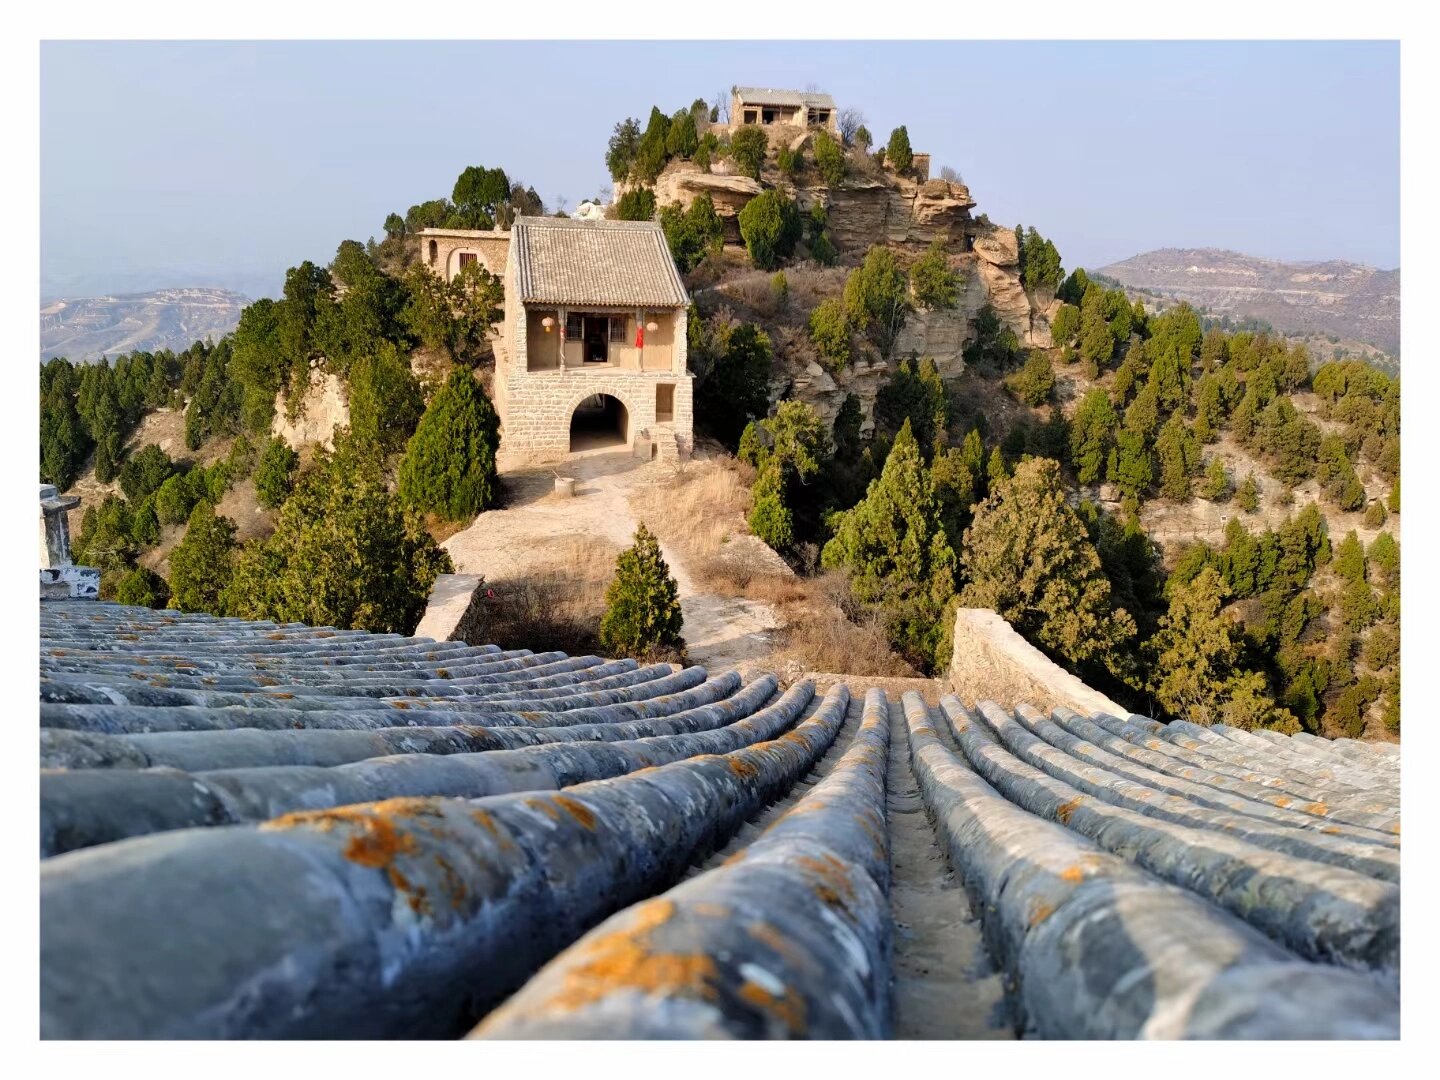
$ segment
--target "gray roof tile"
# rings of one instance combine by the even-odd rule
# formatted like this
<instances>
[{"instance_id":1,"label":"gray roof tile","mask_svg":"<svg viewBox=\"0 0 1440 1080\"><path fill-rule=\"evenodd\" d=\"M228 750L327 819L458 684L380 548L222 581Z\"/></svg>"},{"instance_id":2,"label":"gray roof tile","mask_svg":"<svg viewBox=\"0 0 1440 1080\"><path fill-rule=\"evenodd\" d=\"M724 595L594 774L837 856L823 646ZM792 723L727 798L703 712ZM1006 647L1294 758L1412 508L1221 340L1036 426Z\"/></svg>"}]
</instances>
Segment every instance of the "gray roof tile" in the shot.
<instances>
[{"instance_id":1,"label":"gray roof tile","mask_svg":"<svg viewBox=\"0 0 1440 1080\"><path fill-rule=\"evenodd\" d=\"M525 303L659 308L684 306L690 301L658 222L594 221L541 217L517 217L512 232L512 249L517 268L516 285L519 300Z\"/></svg>"}]
</instances>

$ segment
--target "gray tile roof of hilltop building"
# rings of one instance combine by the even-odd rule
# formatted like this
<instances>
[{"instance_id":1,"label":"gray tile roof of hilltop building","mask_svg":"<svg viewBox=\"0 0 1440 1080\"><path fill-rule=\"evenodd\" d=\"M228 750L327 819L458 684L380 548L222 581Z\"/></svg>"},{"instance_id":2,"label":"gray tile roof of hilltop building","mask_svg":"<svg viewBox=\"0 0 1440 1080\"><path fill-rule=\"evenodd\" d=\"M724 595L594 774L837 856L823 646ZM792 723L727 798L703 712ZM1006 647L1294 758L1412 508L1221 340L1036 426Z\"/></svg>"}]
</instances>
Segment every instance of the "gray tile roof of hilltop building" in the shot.
<instances>
[{"instance_id":1,"label":"gray tile roof of hilltop building","mask_svg":"<svg viewBox=\"0 0 1440 1080\"><path fill-rule=\"evenodd\" d=\"M737 87L735 93L743 103L801 107L836 108L832 95L824 93L753 87Z\"/></svg>"},{"instance_id":2,"label":"gray tile roof of hilltop building","mask_svg":"<svg viewBox=\"0 0 1440 1080\"><path fill-rule=\"evenodd\" d=\"M512 248L517 267L516 286L519 300L524 303L654 308L683 307L690 301L660 225L656 222L594 221L555 218L517 217L512 230Z\"/></svg>"}]
</instances>

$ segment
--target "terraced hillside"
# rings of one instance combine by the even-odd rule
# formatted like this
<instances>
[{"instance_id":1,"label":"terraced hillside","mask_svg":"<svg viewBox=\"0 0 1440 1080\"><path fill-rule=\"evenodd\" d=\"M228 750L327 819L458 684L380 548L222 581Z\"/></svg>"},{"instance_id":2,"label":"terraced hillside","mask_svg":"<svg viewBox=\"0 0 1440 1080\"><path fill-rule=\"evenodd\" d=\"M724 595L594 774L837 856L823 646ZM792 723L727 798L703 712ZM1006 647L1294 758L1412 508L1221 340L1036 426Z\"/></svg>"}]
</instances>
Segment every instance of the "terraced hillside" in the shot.
<instances>
[{"instance_id":1,"label":"terraced hillside","mask_svg":"<svg viewBox=\"0 0 1440 1080\"><path fill-rule=\"evenodd\" d=\"M1053 1038L1392 1038L1398 1036L1399 876L1398 753L1389 747L1018 709L883 694L687 668L161 612L88 601L44 601L41 612L41 1033L48 1038L578 1038L932 1038L1034 1036Z\"/></svg>"}]
</instances>

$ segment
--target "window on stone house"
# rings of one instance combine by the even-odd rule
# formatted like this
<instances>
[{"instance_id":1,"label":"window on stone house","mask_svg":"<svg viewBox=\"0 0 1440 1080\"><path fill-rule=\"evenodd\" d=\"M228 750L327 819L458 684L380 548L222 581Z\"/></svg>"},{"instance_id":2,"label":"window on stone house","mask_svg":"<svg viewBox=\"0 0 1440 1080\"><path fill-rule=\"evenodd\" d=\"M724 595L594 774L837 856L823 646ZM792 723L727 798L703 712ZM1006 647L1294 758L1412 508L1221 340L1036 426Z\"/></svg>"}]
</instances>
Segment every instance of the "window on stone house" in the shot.
<instances>
[{"instance_id":1,"label":"window on stone house","mask_svg":"<svg viewBox=\"0 0 1440 1080\"><path fill-rule=\"evenodd\" d=\"M743 122L746 124L753 124L757 122L758 117L757 110L753 109L744 109Z\"/></svg>"},{"instance_id":2,"label":"window on stone house","mask_svg":"<svg viewBox=\"0 0 1440 1080\"><path fill-rule=\"evenodd\" d=\"M584 324L583 315L572 312L567 314L566 321L566 338L572 340L582 340L584 333Z\"/></svg>"},{"instance_id":3,"label":"window on stone house","mask_svg":"<svg viewBox=\"0 0 1440 1080\"><path fill-rule=\"evenodd\" d=\"M656 422L672 422L674 417L674 394L675 388L674 384L664 383L657 383L656 388Z\"/></svg>"},{"instance_id":4,"label":"window on stone house","mask_svg":"<svg viewBox=\"0 0 1440 1080\"><path fill-rule=\"evenodd\" d=\"M610 316L608 331L609 341L613 343L624 343L627 339L626 334L628 318L623 316Z\"/></svg>"},{"instance_id":5,"label":"window on stone house","mask_svg":"<svg viewBox=\"0 0 1440 1080\"><path fill-rule=\"evenodd\" d=\"M470 265L476 263L478 257L476 253L466 252L461 252L459 255L459 268L463 270Z\"/></svg>"},{"instance_id":6,"label":"window on stone house","mask_svg":"<svg viewBox=\"0 0 1440 1080\"><path fill-rule=\"evenodd\" d=\"M774 108L766 108L762 110L762 122L767 125L775 123L778 118L778 110Z\"/></svg>"}]
</instances>

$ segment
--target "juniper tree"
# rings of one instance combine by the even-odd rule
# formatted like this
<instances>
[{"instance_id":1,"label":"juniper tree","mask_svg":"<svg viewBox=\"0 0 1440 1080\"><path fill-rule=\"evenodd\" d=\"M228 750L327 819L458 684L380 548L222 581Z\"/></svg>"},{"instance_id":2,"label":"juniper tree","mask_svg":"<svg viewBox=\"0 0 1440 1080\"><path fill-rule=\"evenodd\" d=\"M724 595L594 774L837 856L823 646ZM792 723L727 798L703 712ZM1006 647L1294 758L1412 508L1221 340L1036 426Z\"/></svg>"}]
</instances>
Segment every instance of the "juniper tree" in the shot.
<instances>
[{"instance_id":1,"label":"juniper tree","mask_svg":"<svg viewBox=\"0 0 1440 1080\"><path fill-rule=\"evenodd\" d=\"M1393 535L1383 531L1371 544L1368 554L1368 562L1374 573L1376 580L1380 585L1392 588L1398 586L1400 573L1400 548Z\"/></svg>"},{"instance_id":2,"label":"juniper tree","mask_svg":"<svg viewBox=\"0 0 1440 1080\"><path fill-rule=\"evenodd\" d=\"M875 245L868 250L862 265L848 276L844 290L844 302L851 324L874 343L884 357L888 357L908 311L908 281L893 252L887 247Z\"/></svg>"},{"instance_id":3,"label":"juniper tree","mask_svg":"<svg viewBox=\"0 0 1440 1080\"><path fill-rule=\"evenodd\" d=\"M1352 583L1365 580L1367 568L1365 550L1355 530L1351 530L1341 542L1335 546L1332 566L1336 574L1347 583Z\"/></svg>"},{"instance_id":4,"label":"juniper tree","mask_svg":"<svg viewBox=\"0 0 1440 1080\"><path fill-rule=\"evenodd\" d=\"M455 370L429 405L410 439L399 468L398 493L405 505L437 514L450 521L464 521L495 502L499 492L495 458L499 437L499 419L488 397L468 370Z\"/></svg>"},{"instance_id":5,"label":"juniper tree","mask_svg":"<svg viewBox=\"0 0 1440 1080\"><path fill-rule=\"evenodd\" d=\"M301 622L382 633L411 634L424 611L435 577L454 570L449 555L435 544L420 518L391 493L379 463L351 438L339 440L333 453L320 453L315 466L303 474L277 514L276 527L270 536L248 542L239 552L224 601L228 611L243 618Z\"/></svg>"},{"instance_id":6,"label":"juniper tree","mask_svg":"<svg viewBox=\"0 0 1440 1080\"><path fill-rule=\"evenodd\" d=\"M885 619L888 635L907 657L929 671L940 661L936 653L944 637L944 609L954 590L955 556L946 536L931 481L908 419L901 427L879 477L871 483L864 499L839 517L833 537L822 550L822 565L828 569L842 569L849 573L851 591L859 602L877 607Z\"/></svg>"},{"instance_id":7,"label":"juniper tree","mask_svg":"<svg viewBox=\"0 0 1440 1080\"><path fill-rule=\"evenodd\" d=\"M989 496L975 510L974 521L965 533L960 566L967 581L960 598L962 605L994 609L1023 634L1072 663L1107 660L1136 632L1133 617L1112 604L1111 587L1085 526L1067 502L1056 461L1034 457L1018 463L1013 477L992 483Z\"/></svg>"},{"instance_id":8,"label":"juniper tree","mask_svg":"<svg viewBox=\"0 0 1440 1080\"><path fill-rule=\"evenodd\" d=\"M274 437L267 442L256 467L254 481L258 503L263 507L272 508L279 506L292 490L298 465L298 454L280 438Z\"/></svg>"},{"instance_id":9,"label":"juniper tree","mask_svg":"<svg viewBox=\"0 0 1440 1080\"><path fill-rule=\"evenodd\" d=\"M170 607L187 612L205 612L222 615L229 613L222 600L222 595L230 583L234 568L236 524L230 519L216 514L210 501L203 500L196 504L189 517L185 536L170 554Z\"/></svg>"},{"instance_id":10,"label":"juniper tree","mask_svg":"<svg viewBox=\"0 0 1440 1080\"><path fill-rule=\"evenodd\" d=\"M1201 497L1213 502L1219 502L1225 500L1231 493L1231 479L1222 459L1216 457L1211 459L1204 481L1199 493Z\"/></svg>"},{"instance_id":11,"label":"juniper tree","mask_svg":"<svg viewBox=\"0 0 1440 1080\"><path fill-rule=\"evenodd\" d=\"M1116 421L1115 406L1110 405L1110 395L1097 385L1082 397L1070 426L1070 461L1076 471L1076 479L1083 484L1095 484L1104 470L1104 460L1115 436Z\"/></svg>"},{"instance_id":12,"label":"juniper tree","mask_svg":"<svg viewBox=\"0 0 1440 1080\"><path fill-rule=\"evenodd\" d=\"M615 576L605 593L606 609L600 624L600 644L612 656L642 656L661 650L683 650L683 620L676 582L662 556L657 540L642 522L635 533L633 545L621 553L617 560Z\"/></svg>"},{"instance_id":13,"label":"juniper tree","mask_svg":"<svg viewBox=\"0 0 1440 1080\"><path fill-rule=\"evenodd\" d=\"M1246 479L1236 494L1236 500L1241 509L1247 513L1254 513L1258 511L1260 491L1258 483L1253 472L1247 474Z\"/></svg>"},{"instance_id":14,"label":"juniper tree","mask_svg":"<svg viewBox=\"0 0 1440 1080\"><path fill-rule=\"evenodd\" d=\"M1216 570L1207 566L1190 583L1171 589L1168 613L1161 617L1159 630L1146 647L1152 674L1151 689L1162 708L1171 716L1207 726L1221 722L1244 728L1270 727L1282 730L1299 730L1290 712L1277 708L1267 692L1262 674L1243 669L1244 641L1239 625L1222 611L1229 590Z\"/></svg>"}]
</instances>

